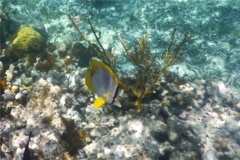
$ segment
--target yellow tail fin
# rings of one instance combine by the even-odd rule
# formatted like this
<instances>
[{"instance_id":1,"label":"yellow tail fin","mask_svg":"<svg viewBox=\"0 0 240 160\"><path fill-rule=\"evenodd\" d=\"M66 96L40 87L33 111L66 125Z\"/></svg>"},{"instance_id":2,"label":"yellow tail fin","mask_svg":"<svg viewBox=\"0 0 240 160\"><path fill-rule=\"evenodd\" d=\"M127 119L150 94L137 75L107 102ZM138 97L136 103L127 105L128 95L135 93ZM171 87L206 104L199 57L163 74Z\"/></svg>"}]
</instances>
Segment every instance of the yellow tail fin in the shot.
<instances>
[{"instance_id":1,"label":"yellow tail fin","mask_svg":"<svg viewBox=\"0 0 240 160\"><path fill-rule=\"evenodd\" d=\"M94 102L94 108L99 108L103 105L104 105L106 101L100 97L98 97Z\"/></svg>"}]
</instances>

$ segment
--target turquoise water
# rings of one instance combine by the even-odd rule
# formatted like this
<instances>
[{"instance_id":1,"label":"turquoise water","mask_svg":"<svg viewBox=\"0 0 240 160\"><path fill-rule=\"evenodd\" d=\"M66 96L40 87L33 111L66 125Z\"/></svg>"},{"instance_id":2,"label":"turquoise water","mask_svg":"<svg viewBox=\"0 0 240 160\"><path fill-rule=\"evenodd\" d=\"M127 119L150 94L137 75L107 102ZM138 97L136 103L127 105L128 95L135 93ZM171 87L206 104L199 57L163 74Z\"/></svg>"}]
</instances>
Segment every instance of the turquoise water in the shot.
<instances>
[{"instance_id":1,"label":"turquoise water","mask_svg":"<svg viewBox=\"0 0 240 160\"><path fill-rule=\"evenodd\" d=\"M117 37L119 33L130 42L147 33L152 50L162 55L171 32L175 27L180 35L188 31L193 35L193 39L187 49L187 53L184 59L187 65L185 69L187 73L180 71L180 75L191 79L198 77L211 78L223 81L230 86L239 87L239 55L239 42L238 38L239 32L239 24L238 20L239 14L238 1L172 1L126 1L123 3L120 1L35 1L16 1L2 2L2 10L20 26L31 26L44 32L47 36L47 42L57 45L63 41L72 42L79 41L84 42L72 27L67 15L79 16L81 20L81 28L91 41L95 41L86 21L86 19L90 14L92 17L92 22L98 31L101 31L102 36L101 41L106 47L115 49L117 53L122 53L123 50ZM15 33L12 31L8 36ZM12 25L10 29L15 28Z\"/></svg>"}]
</instances>

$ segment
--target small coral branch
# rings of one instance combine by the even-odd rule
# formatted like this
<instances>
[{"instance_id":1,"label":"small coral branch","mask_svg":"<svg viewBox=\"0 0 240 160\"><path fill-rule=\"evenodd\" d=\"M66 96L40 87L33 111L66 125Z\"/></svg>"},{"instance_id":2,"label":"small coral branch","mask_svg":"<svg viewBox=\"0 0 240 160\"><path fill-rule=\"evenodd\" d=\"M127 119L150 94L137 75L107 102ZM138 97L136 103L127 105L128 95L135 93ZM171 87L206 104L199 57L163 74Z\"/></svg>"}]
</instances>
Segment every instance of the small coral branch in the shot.
<instances>
[{"instance_id":1,"label":"small coral branch","mask_svg":"<svg viewBox=\"0 0 240 160\"><path fill-rule=\"evenodd\" d=\"M99 58L106 64L112 68L115 71L116 63L117 56L113 55L106 50L102 45L100 41L101 35L97 36L96 32L92 24L91 23L90 18L91 20L91 16L90 15L87 19L93 33L97 42L100 47L102 51L102 53L98 51L98 50L90 41L84 33L83 34L79 28L80 23L80 19L79 17L75 17L75 18L71 15L69 15L69 19L70 19L74 27L76 28L78 32L81 36L88 44L96 53L98 57Z\"/></svg>"},{"instance_id":2,"label":"small coral branch","mask_svg":"<svg viewBox=\"0 0 240 160\"><path fill-rule=\"evenodd\" d=\"M134 45L134 51L131 52L128 50L124 40L119 36L119 38L125 51L127 57L134 66L136 67L137 71L137 78L134 84L135 85L130 86L125 82L120 82L120 84L124 89L125 90L131 94L136 97L135 105L137 110L141 110L143 106L142 101L147 95L151 93L155 90L156 84L159 80L161 75L165 72L167 68L177 63L181 58L184 54L185 52L180 51L181 47L191 39L191 34L190 36L187 32L184 36L183 40L172 50L171 50L173 43L175 37L176 29L174 29L169 42L168 48L166 49L162 67L158 67L156 64L156 55L151 55L148 51L147 36L145 36L141 39L138 39L138 45Z\"/></svg>"},{"instance_id":3,"label":"small coral branch","mask_svg":"<svg viewBox=\"0 0 240 160\"><path fill-rule=\"evenodd\" d=\"M190 36L188 32L186 32L182 41L176 46L172 52L171 53L171 48L174 40L175 38L176 29L174 29L173 34L172 32L171 38L169 42L168 48L166 49L164 59L164 68L168 68L167 67L175 64L181 59L185 52L181 51L180 52L181 47L191 39L191 34Z\"/></svg>"}]
</instances>

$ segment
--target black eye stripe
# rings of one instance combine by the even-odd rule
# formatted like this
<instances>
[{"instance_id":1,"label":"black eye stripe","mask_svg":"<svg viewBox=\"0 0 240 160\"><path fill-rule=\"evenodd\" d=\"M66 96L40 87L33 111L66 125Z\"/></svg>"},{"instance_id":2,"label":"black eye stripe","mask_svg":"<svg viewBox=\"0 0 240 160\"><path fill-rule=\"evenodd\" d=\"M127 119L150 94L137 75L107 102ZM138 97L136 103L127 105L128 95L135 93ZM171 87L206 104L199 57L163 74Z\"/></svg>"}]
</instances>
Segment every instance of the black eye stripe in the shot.
<instances>
[{"instance_id":1,"label":"black eye stripe","mask_svg":"<svg viewBox=\"0 0 240 160\"><path fill-rule=\"evenodd\" d=\"M112 105L115 101L117 96L119 85L118 85L115 91L112 102L111 103Z\"/></svg>"}]
</instances>

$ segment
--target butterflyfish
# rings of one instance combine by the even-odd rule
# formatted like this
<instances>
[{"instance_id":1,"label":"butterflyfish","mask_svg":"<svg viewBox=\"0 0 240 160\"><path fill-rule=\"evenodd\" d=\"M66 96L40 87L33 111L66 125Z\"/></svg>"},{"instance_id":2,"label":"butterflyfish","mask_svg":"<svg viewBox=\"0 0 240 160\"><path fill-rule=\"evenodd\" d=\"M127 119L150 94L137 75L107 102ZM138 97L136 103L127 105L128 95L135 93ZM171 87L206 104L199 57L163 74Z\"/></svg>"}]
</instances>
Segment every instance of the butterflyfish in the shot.
<instances>
[{"instance_id":1,"label":"butterflyfish","mask_svg":"<svg viewBox=\"0 0 240 160\"><path fill-rule=\"evenodd\" d=\"M121 107L121 105L118 99L118 88L119 82L118 78L115 73L114 73L110 67L96 59L92 59L89 64L86 75L85 80L85 82L89 90L90 90L98 95L98 97L94 102L94 108L99 108L103 106L106 102L115 106Z\"/></svg>"}]
</instances>

